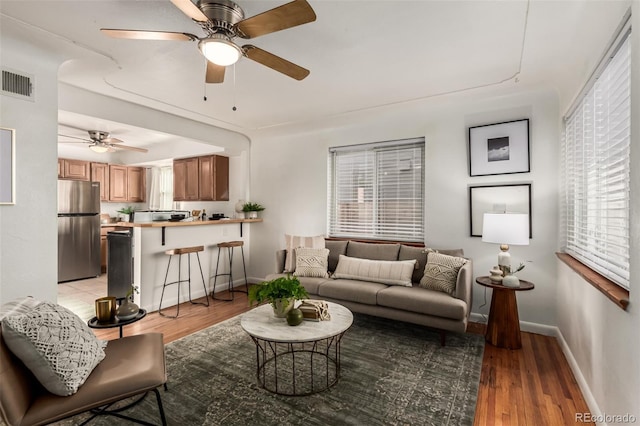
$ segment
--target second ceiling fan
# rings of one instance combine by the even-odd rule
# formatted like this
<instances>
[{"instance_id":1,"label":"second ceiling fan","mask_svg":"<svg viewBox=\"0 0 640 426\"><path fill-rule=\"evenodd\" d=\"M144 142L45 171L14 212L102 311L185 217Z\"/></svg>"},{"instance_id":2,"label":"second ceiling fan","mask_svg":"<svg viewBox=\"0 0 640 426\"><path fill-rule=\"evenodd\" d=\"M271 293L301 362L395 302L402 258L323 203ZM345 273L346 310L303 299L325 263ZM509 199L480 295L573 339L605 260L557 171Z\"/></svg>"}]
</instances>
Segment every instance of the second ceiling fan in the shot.
<instances>
[{"instance_id":1,"label":"second ceiling fan","mask_svg":"<svg viewBox=\"0 0 640 426\"><path fill-rule=\"evenodd\" d=\"M225 67L234 63L243 56L297 80L302 80L310 74L309 70L250 44L239 46L233 40L237 37L249 39L315 21L317 15L306 0L296 0L244 20L244 11L235 3L229 0L199 0L197 6L189 0L170 0L173 4L200 26L205 33L206 37L199 37L190 33L103 28L100 30L111 37L132 39L157 40L198 41L198 46L207 60L206 83L220 83L224 81Z\"/></svg>"}]
</instances>

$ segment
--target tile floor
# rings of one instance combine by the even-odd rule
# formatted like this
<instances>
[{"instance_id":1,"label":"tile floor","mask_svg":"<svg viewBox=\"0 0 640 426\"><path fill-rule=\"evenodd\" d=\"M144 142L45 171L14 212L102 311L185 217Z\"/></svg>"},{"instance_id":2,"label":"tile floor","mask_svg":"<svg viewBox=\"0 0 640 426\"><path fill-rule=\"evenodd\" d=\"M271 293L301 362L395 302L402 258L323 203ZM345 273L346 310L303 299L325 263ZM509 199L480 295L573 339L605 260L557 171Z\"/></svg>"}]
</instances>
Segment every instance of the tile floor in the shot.
<instances>
[{"instance_id":1,"label":"tile floor","mask_svg":"<svg viewBox=\"0 0 640 426\"><path fill-rule=\"evenodd\" d=\"M86 321L95 316L95 308L94 303L97 298L107 295L107 275L103 273L100 277L68 282L58 284L58 303L74 312L81 318Z\"/></svg>"}]
</instances>

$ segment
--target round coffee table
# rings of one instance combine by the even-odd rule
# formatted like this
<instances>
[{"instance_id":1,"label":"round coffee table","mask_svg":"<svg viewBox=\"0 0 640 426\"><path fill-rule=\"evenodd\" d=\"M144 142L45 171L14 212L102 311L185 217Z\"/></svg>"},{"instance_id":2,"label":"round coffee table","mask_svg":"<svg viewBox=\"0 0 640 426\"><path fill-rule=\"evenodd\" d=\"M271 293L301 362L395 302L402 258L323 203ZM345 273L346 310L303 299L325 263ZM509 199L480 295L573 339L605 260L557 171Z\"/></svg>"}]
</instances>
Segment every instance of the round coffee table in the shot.
<instances>
[{"instance_id":1,"label":"round coffee table","mask_svg":"<svg viewBox=\"0 0 640 426\"><path fill-rule=\"evenodd\" d=\"M282 395L308 395L326 390L338 382L340 374L340 345L342 337L353 321L353 315L346 307L328 301L330 320L324 321L303 321L299 326L289 326L284 318L276 318L270 304L260 306L244 314L241 318L241 327L249 334L256 346L256 373L259 384L264 388L274 393Z\"/></svg>"}]
</instances>

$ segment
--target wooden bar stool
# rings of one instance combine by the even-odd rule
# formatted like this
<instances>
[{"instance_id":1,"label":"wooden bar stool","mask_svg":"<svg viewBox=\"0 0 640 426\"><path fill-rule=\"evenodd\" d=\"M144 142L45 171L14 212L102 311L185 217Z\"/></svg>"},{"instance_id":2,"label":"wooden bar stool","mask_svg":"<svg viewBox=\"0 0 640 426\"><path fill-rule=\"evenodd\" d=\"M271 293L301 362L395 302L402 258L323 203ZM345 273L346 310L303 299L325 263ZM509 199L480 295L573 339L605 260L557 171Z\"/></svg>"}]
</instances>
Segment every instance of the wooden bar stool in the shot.
<instances>
[{"instance_id":1,"label":"wooden bar stool","mask_svg":"<svg viewBox=\"0 0 640 426\"><path fill-rule=\"evenodd\" d=\"M243 241L231 241L229 242L222 242L217 244L218 250L218 255L216 265L216 272L214 276L214 283L211 295L214 300L230 301L234 300L234 292L248 293L248 285L246 271L246 267L243 247L244 243ZM233 253L235 247L240 247L242 255L243 269L244 270L245 290L238 290L234 289L233 272ZM229 291L232 297L227 299L216 297L215 291L218 276L229 276ZM229 273L219 273L219 269L220 253L223 248L227 248L227 250L229 261Z\"/></svg>"},{"instance_id":2,"label":"wooden bar stool","mask_svg":"<svg viewBox=\"0 0 640 426\"><path fill-rule=\"evenodd\" d=\"M180 296L180 283L187 282L189 287L189 301L193 304L200 304L205 306L209 306L209 301L207 296L206 299L206 304L202 302L195 302L191 300L191 278L190 255L195 252L198 262L206 297L207 291L198 252L204 251L204 246L194 246L192 247L187 247L171 249L164 252L169 258L167 269L163 286L161 298L158 313L163 316L171 318L177 318L179 314ZM173 284L178 284L178 288L177 311L175 316L166 315L161 312L164 293L166 287ZM168 275L170 270L171 260L174 255L178 255L178 281L167 282ZM188 257L188 278L185 280L182 279L181 270L181 259L185 253Z\"/></svg>"}]
</instances>

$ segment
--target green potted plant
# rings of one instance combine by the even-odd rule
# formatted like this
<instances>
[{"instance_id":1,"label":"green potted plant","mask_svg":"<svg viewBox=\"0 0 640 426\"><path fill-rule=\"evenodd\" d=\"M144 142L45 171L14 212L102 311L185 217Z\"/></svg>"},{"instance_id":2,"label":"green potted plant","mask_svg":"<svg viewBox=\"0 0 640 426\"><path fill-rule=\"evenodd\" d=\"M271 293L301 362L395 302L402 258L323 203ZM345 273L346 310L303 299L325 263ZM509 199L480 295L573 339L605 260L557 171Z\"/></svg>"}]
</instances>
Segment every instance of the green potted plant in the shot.
<instances>
[{"instance_id":1,"label":"green potted plant","mask_svg":"<svg viewBox=\"0 0 640 426\"><path fill-rule=\"evenodd\" d=\"M294 307L295 301L308 297L307 291L301 284L297 277L289 274L269 281L265 281L257 285L252 286L249 290L248 297L250 305L257 304L267 301L271 304L277 317L284 318L288 312Z\"/></svg>"},{"instance_id":2,"label":"green potted plant","mask_svg":"<svg viewBox=\"0 0 640 426\"><path fill-rule=\"evenodd\" d=\"M128 222L130 221L135 210L134 207L129 206L119 209L117 212L123 215L122 220L124 222Z\"/></svg>"},{"instance_id":3,"label":"green potted plant","mask_svg":"<svg viewBox=\"0 0 640 426\"><path fill-rule=\"evenodd\" d=\"M264 207L258 203L251 202L247 202L243 204L242 210L243 212L248 213L248 218L257 218L258 216L258 212L262 211L266 208Z\"/></svg>"}]
</instances>

